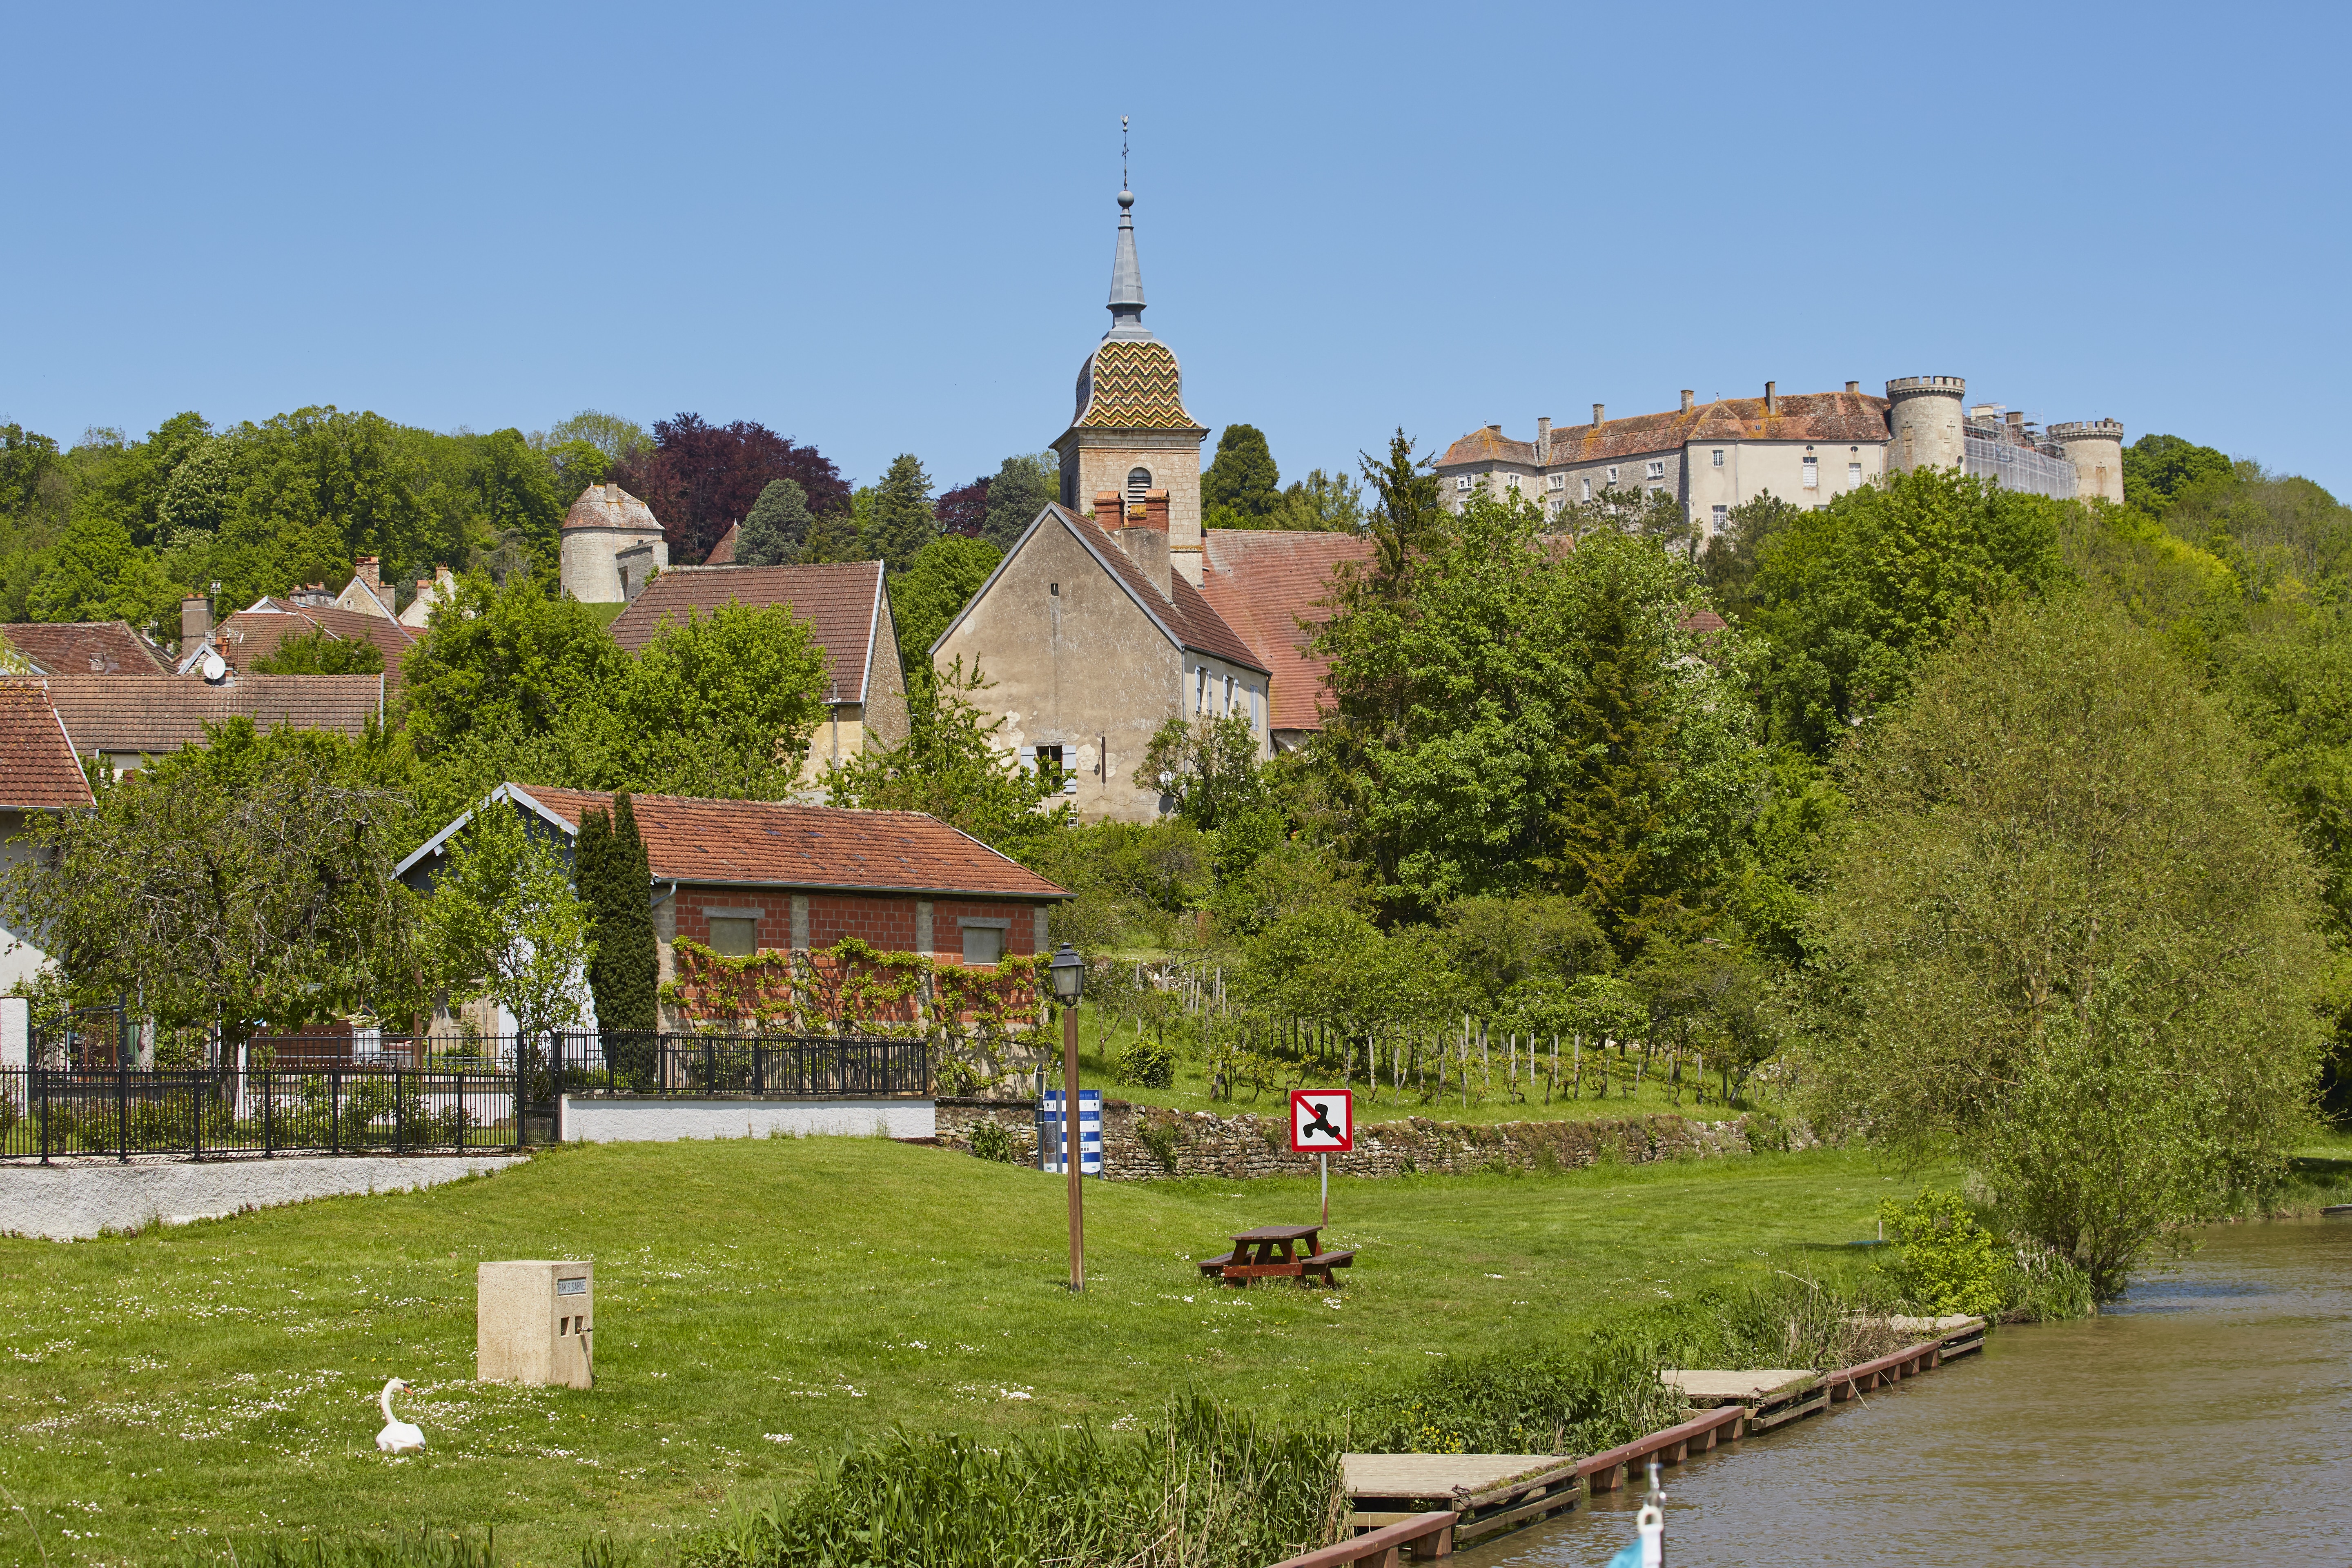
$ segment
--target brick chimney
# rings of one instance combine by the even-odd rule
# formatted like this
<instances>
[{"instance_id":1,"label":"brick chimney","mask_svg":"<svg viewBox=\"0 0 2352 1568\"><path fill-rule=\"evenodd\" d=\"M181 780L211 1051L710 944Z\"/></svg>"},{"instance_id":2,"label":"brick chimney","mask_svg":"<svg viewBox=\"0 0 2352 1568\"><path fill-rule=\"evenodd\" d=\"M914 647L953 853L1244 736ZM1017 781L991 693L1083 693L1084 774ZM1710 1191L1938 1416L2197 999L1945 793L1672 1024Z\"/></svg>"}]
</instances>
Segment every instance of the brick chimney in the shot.
<instances>
[{"instance_id":1,"label":"brick chimney","mask_svg":"<svg viewBox=\"0 0 2352 1568\"><path fill-rule=\"evenodd\" d=\"M1776 382L1769 381L1765 384L1764 401L1766 413L1769 417L1777 415L1777 405Z\"/></svg>"},{"instance_id":2,"label":"brick chimney","mask_svg":"<svg viewBox=\"0 0 2352 1568\"><path fill-rule=\"evenodd\" d=\"M379 575L380 559L374 556L360 556L355 560L353 576L372 591L381 594L383 585Z\"/></svg>"},{"instance_id":3,"label":"brick chimney","mask_svg":"<svg viewBox=\"0 0 2352 1568\"><path fill-rule=\"evenodd\" d=\"M1539 466L1549 462L1551 421L1549 416L1540 416L1537 420L1536 459Z\"/></svg>"},{"instance_id":4,"label":"brick chimney","mask_svg":"<svg viewBox=\"0 0 2352 1568\"><path fill-rule=\"evenodd\" d=\"M1165 489L1154 489L1144 491L1144 501L1141 509L1129 508L1129 525L1138 525L1157 531L1164 535L1168 533L1170 527L1170 492Z\"/></svg>"},{"instance_id":5,"label":"brick chimney","mask_svg":"<svg viewBox=\"0 0 2352 1568\"><path fill-rule=\"evenodd\" d=\"M1682 389L1680 393L1680 407L1682 413L1686 414L1692 411L1694 405L1695 389Z\"/></svg>"},{"instance_id":6,"label":"brick chimney","mask_svg":"<svg viewBox=\"0 0 2352 1568\"><path fill-rule=\"evenodd\" d=\"M180 613L182 650L186 652L208 637L212 630L213 619L210 600L201 595L187 595L181 600Z\"/></svg>"},{"instance_id":7,"label":"brick chimney","mask_svg":"<svg viewBox=\"0 0 2352 1568\"><path fill-rule=\"evenodd\" d=\"M1595 403L1592 406L1592 424L1596 428L1604 423L1605 412L1605 405L1601 403Z\"/></svg>"},{"instance_id":8,"label":"brick chimney","mask_svg":"<svg viewBox=\"0 0 2352 1568\"><path fill-rule=\"evenodd\" d=\"M1858 394L1860 384L1858 381L1850 380L1845 383L1845 391L1849 394Z\"/></svg>"},{"instance_id":9,"label":"brick chimney","mask_svg":"<svg viewBox=\"0 0 2352 1568\"><path fill-rule=\"evenodd\" d=\"M1164 523L1166 512L1165 492L1161 491L1160 508L1163 526L1157 528L1139 523L1117 530L1112 537L1139 569L1140 574L1164 598L1172 601L1171 571L1168 532Z\"/></svg>"},{"instance_id":10,"label":"brick chimney","mask_svg":"<svg viewBox=\"0 0 2352 1568\"><path fill-rule=\"evenodd\" d=\"M1114 529L1121 524L1123 508L1120 493L1114 489L1098 489L1095 494L1091 513L1104 527Z\"/></svg>"}]
</instances>

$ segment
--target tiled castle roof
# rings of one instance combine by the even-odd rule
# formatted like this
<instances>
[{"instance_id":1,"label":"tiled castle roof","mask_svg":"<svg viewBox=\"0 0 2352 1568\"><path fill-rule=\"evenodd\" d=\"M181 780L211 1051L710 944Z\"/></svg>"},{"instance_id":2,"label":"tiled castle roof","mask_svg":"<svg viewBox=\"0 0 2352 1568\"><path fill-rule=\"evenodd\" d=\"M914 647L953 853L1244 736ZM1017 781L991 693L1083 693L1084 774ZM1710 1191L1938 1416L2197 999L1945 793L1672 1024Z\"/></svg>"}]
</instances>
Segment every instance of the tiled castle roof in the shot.
<instances>
[{"instance_id":1,"label":"tiled castle roof","mask_svg":"<svg viewBox=\"0 0 2352 1568\"><path fill-rule=\"evenodd\" d=\"M562 530L604 529L659 535L663 530L646 504L614 483L588 486L571 506L562 524Z\"/></svg>"},{"instance_id":2,"label":"tiled castle roof","mask_svg":"<svg viewBox=\"0 0 2352 1568\"><path fill-rule=\"evenodd\" d=\"M1078 378L1074 427L1204 430L1182 406L1181 369L1173 351L1153 339L1109 339L1101 343L1085 361Z\"/></svg>"},{"instance_id":3,"label":"tiled castle roof","mask_svg":"<svg viewBox=\"0 0 2352 1568\"><path fill-rule=\"evenodd\" d=\"M1769 414L1764 398L1719 399L1696 407L1551 429L1549 466L1558 467L1671 451L1696 442L1754 440L1833 443L1885 442L1888 437L1887 400L1858 392L1778 395ZM1538 467L1536 444L1505 437L1496 426L1486 426L1454 442L1438 461L1441 469L1489 461Z\"/></svg>"}]
</instances>

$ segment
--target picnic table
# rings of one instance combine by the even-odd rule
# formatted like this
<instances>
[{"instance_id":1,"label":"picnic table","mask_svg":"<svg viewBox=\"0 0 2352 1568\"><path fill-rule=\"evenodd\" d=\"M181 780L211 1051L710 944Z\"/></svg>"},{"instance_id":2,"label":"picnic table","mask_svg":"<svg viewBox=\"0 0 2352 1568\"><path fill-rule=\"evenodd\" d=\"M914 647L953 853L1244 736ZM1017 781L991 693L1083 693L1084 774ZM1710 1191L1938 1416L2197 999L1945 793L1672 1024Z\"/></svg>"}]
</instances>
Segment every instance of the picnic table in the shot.
<instances>
[{"instance_id":1,"label":"picnic table","mask_svg":"<svg viewBox=\"0 0 2352 1568\"><path fill-rule=\"evenodd\" d=\"M1320 1252L1317 1246L1320 1225L1287 1226L1263 1226L1233 1236L1234 1250L1197 1264L1202 1274L1244 1288L1258 1278L1291 1278L1305 1286L1318 1279L1327 1289L1338 1288L1333 1270L1352 1266L1354 1251Z\"/></svg>"}]
</instances>

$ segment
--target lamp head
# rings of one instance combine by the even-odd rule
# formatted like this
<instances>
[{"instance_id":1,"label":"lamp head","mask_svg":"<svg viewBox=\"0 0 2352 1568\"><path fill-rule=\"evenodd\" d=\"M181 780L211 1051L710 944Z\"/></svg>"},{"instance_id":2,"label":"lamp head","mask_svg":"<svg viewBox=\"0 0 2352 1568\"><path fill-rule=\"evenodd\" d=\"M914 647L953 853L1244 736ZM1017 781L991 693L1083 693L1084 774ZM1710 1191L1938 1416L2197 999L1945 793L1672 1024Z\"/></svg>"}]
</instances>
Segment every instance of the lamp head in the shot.
<instances>
[{"instance_id":1,"label":"lamp head","mask_svg":"<svg viewBox=\"0 0 2352 1568\"><path fill-rule=\"evenodd\" d=\"M1084 961L1070 943L1065 942L1060 945L1048 966L1056 1000L1066 1003L1076 1003L1082 994L1084 976Z\"/></svg>"}]
</instances>

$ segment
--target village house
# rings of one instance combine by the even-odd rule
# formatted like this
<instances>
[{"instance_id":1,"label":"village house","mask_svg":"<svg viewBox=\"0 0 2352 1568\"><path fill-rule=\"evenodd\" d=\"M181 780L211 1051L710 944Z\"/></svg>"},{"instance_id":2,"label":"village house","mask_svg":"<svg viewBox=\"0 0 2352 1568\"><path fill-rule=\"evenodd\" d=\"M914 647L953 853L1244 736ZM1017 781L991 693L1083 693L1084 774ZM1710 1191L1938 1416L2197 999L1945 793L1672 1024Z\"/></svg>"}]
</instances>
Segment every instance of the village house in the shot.
<instances>
[{"instance_id":1,"label":"village house","mask_svg":"<svg viewBox=\"0 0 2352 1568\"><path fill-rule=\"evenodd\" d=\"M53 676L44 683L74 756L101 759L116 775L139 769L146 757L165 755L188 743L205 744L205 725L243 717L264 731L279 727L322 730L356 739L384 718L387 675L247 675L215 684L193 676L127 675Z\"/></svg>"},{"instance_id":2,"label":"village house","mask_svg":"<svg viewBox=\"0 0 2352 1568\"><path fill-rule=\"evenodd\" d=\"M680 978L674 942L682 938L729 957L790 952L818 974L832 967L826 951L845 937L860 938L879 952L914 952L942 965L993 968L1005 958L1046 952L1049 911L1072 895L987 846L921 813L853 810L782 803L632 795L632 811L647 853L662 982ZM489 797L523 814L525 822L570 851L587 811L611 808L614 797L604 794L507 783ZM400 863L395 874L420 892L428 891L450 838L472 818L468 811ZM708 1017L665 1005L663 1027L678 1030Z\"/></svg>"},{"instance_id":3,"label":"village house","mask_svg":"<svg viewBox=\"0 0 2352 1568\"><path fill-rule=\"evenodd\" d=\"M72 623L14 623L0 626L0 639L22 655L35 674L164 674L170 667L167 654L124 621Z\"/></svg>"},{"instance_id":4,"label":"village house","mask_svg":"<svg viewBox=\"0 0 2352 1568\"><path fill-rule=\"evenodd\" d=\"M885 584L882 561L803 565L680 567L665 572L639 592L611 625L611 635L625 651L635 657L668 624L709 615L730 603L749 607L783 606L805 625L827 658L826 721L813 739L803 783L814 784L832 762L849 760L871 745L892 748L908 738L909 719L904 673Z\"/></svg>"},{"instance_id":5,"label":"village house","mask_svg":"<svg viewBox=\"0 0 2352 1568\"><path fill-rule=\"evenodd\" d=\"M267 595L213 627L208 600L193 596L182 603L182 649L176 670L183 675L198 670L207 651L216 653L233 673L247 672L255 662L278 651L287 641L318 633L334 640L371 642L382 655L386 685L397 687L402 663L418 639L410 627L387 615L341 607L320 588L282 597Z\"/></svg>"},{"instance_id":6,"label":"village house","mask_svg":"<svg viewBox=\"0 0 2352 1568\"><path fill-rule=\"evenodd\" d=\"M0 679L0 872L32 860L35 852L25 837L30 822L43 814L92 805L93 795L51 701L47 681L37 679ZM37 944L37 933L10 929L0 909L0 991L33 978L49 959Z\"/></svg>"}]
</instances>

